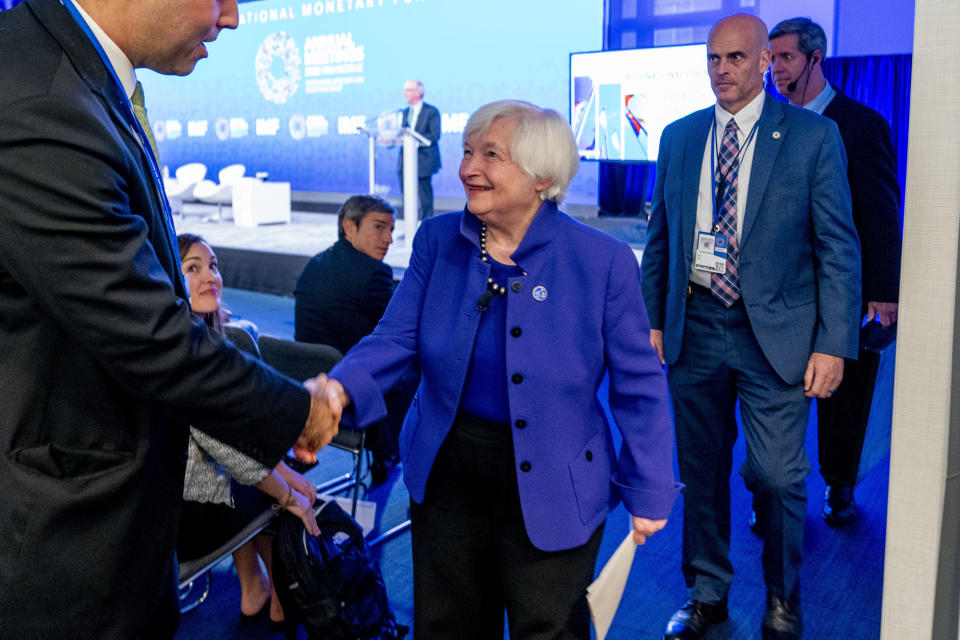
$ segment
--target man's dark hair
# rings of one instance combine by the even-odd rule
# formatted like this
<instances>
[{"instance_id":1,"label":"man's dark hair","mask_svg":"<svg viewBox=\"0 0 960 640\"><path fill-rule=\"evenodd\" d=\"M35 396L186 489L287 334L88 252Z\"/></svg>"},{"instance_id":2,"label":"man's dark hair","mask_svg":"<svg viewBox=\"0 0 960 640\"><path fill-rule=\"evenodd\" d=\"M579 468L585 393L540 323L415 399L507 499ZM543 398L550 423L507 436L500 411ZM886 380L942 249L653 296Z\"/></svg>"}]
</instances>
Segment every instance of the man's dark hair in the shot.
<instances>
[{"instance_id":1,"label":"man's dark hair","mask_svg":"<svg viewBox=\"0 0 960 640\"><path fill-rule=\"evenodd\" d=\"M364 217L372 211L387 213L395 217L395 211L393 207L383 199L377 196L371 195L356 195L349 198L341 207L338 213L338 236L341 240L345 238L342 224L345 219L353 221L358 227Z\"/></svg>"},{"instance_id":2,"label":"man's dark hair","mask_svg":"<svg viewBox=\"0 0 960 640\"><path fill-rule=\"evenodd\" d=\"M798 17L782 21L775 26L768 35L770 40L787 35L796 34L798 38L798 51L809 58L814 51L819 49L825 57L828 45L825 33L820 25L805 17Z\"/></svg>"}]
</instances>

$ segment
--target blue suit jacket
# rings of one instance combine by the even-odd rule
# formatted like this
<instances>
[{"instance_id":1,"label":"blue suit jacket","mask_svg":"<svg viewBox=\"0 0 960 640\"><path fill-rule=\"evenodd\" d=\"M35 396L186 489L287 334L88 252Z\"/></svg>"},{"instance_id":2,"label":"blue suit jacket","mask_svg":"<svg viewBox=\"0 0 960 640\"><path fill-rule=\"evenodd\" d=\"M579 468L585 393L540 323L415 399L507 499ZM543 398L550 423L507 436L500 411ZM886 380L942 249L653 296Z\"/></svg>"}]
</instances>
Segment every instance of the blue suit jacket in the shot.
<instances>
[{"instance_id":1,"label":"blue suit jacket","mask_svg":"<svg viewBox=\"0 0 960 640\"><path fill-rule=\"evenodd\" d=\"M673 435L664 374L648 341L648 322L643 308L636 259L629 247L564 215L549 201L542 206L512 258L526 273L509 280L507 297L494 300L491 304L507 304L507 327L520 327L521 336L506 338L507 375L522 374L523 382L507 386L521 505L527 532L534 546L548 551L582 545L620 498L635 516L667 518L680 487L673 479ZM423 378L399 437L405 480L413 501L423 501L432 464L455 419L480 319L476 301L485 288L491 265L479 259L478 220L465 212L425 219L415 239L409 267L377 329L357 345L329 375L341 381L353 400L358 424L365 425L385 416L382 394L406 371L419 362ZM610 374L610 409L624 440L619 459L596 392L607 370ZM540 302L531 295L535 287L545 287L547 297ZM532 463L529 472L518 471L522 460Z\"/></svg>"},{"instance_id":2,"label":"blue suit jacket","mask_svg":"<svg viewBox=\"0 0 960 640\"><path fill-rule=\"evenodd\" d=\"M801 380L812 351L854 359L857 354L860 302L860 264L859 243L851 213L851 196L846 178L845 153L836 125L824 117L778 102L767 95L759 122L739 248L739 266L742 297L753 331L768 361L784 381L793 385ZM699 182L704 150L715 113L712 106L670 124L662 135L646 246L642 262L643 292L652 328L664 330L664 355L668 364L675 362L681 353L687 291L693 253Z\"/></svg>"}]
</instances>

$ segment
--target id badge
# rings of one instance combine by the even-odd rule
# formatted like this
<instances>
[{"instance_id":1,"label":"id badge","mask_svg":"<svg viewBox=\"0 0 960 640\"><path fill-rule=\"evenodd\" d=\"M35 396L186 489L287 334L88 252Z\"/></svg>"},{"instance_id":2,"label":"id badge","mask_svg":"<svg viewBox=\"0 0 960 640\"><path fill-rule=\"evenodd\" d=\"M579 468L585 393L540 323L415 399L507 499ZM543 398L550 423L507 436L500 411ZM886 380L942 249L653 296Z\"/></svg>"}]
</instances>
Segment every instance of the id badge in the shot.
<instances>
[{"instance_id":1,"label":"id badge","mask_svg":"<svg viewBox=\"0 0 960 640\"><path fill-rule=\"evenodd\" d=\"M716 234L700 231L697 237L697 248L694 267L699 270L713 273L724 274L726 270L727 238L725 234Z\"/></svg>"}]
</instances>

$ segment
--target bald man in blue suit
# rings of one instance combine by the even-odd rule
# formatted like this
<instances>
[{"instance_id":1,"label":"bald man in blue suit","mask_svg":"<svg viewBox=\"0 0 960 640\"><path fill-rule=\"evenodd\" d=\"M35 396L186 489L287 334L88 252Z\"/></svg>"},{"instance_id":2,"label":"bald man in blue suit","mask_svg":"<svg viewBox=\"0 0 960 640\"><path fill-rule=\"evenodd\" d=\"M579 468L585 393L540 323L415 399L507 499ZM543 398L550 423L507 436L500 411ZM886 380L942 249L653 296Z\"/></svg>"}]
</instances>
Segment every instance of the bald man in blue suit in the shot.
<instances>
[{"instance_id":1,"label":"bald man in blue suit","mask_svg":"<svg viewBox=\"0 0 960 640\"><path fill-rule=\"evenodd\" d=\"M667 623L666 640L690 640L704 637L711 626L727 619L727 593L734 574L728 555L730 532L729 478L738 428L734 406L739 399L747 456L740 473L754 494L764 537L763 566L768 595L762 630L764 639L802 637L798 580L806 506L805 478L811 468L803 449L810 397L829 397L842 378L843 359L857 356L860 297L860 256L846 177L844 149L835 123L772 99L763 92L763 75L770 63L765 24L754 16L734 15L715 24L708 39L708 69L718 104L670 124L662 135L646 250L642 262L644 298L651 324L651 342L669 368L668 377L675 415L680 475L685 484L682 567L691 598Z\"/></svg>"}]
</instances>

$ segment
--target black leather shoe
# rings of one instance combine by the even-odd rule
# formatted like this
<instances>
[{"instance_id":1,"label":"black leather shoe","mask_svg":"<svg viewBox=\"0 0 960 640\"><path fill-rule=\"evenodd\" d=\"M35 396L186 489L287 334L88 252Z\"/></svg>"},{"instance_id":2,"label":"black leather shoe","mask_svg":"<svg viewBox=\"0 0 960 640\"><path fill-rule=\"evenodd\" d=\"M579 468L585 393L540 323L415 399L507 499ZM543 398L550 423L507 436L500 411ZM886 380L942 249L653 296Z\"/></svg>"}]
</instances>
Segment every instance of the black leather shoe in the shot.
<instances>
[{"instance_id":1,"label":"black leather shoe","mask_svg":"<svg viewBox=\"0 0 960 640\"><path fill-rule=\"evenodd\" d=\"M766 611L762 626L762 640L800 640L802 636L802 623L799 611L791 608L786 601L778 597L768 594Z\"/></svg>"},{"instance_id":2,"label":"black leather shoe","mask_svg":"<svg viewBox=\"0 0 960 640\"><path fill-rule=\"evenodd\" d=\"M835 526L852 523L857 519L858 514L854 498L854 492L853 487L834 485L826 485L822 515L827 524Z\"/></svg>"},{"instance_id":3,"label":"black leather shoe","mask_svg":"<svg viewBox=\"0 0 960 640\"><path fill-rule=\"evenodd\" d=\"M396 456L386 455L388 456L374 455L372 463L370 468L371 472L371 480L373 485L379 485L385 483L388 479L390 470L397 464L398 460Z\"/></svg>"},{"instance_id":4,"label":"black leather shoe","mask_svg":"<svg viewBox=\"0 0 960 640\"><path fill-rule=\"evenodd\" d=\"M386 460L379 458L375 458L371 466L371 480L373 485L380 485L386 482L388 478L388 468Z\"/></svg>"},{"instance_id":5,"label":"black leather shoe","mask_svg":"<svg viewBox=\"0 0 960 640\"><path fill-rule=\"evenodd\" d=\"M666 627L663 640L699 640L704 637L711 626L722 622L728 618L727 600L714 604L710 604L694 600L688 600L684 606L673 614Z\"/></svg>"}]
</instances>

